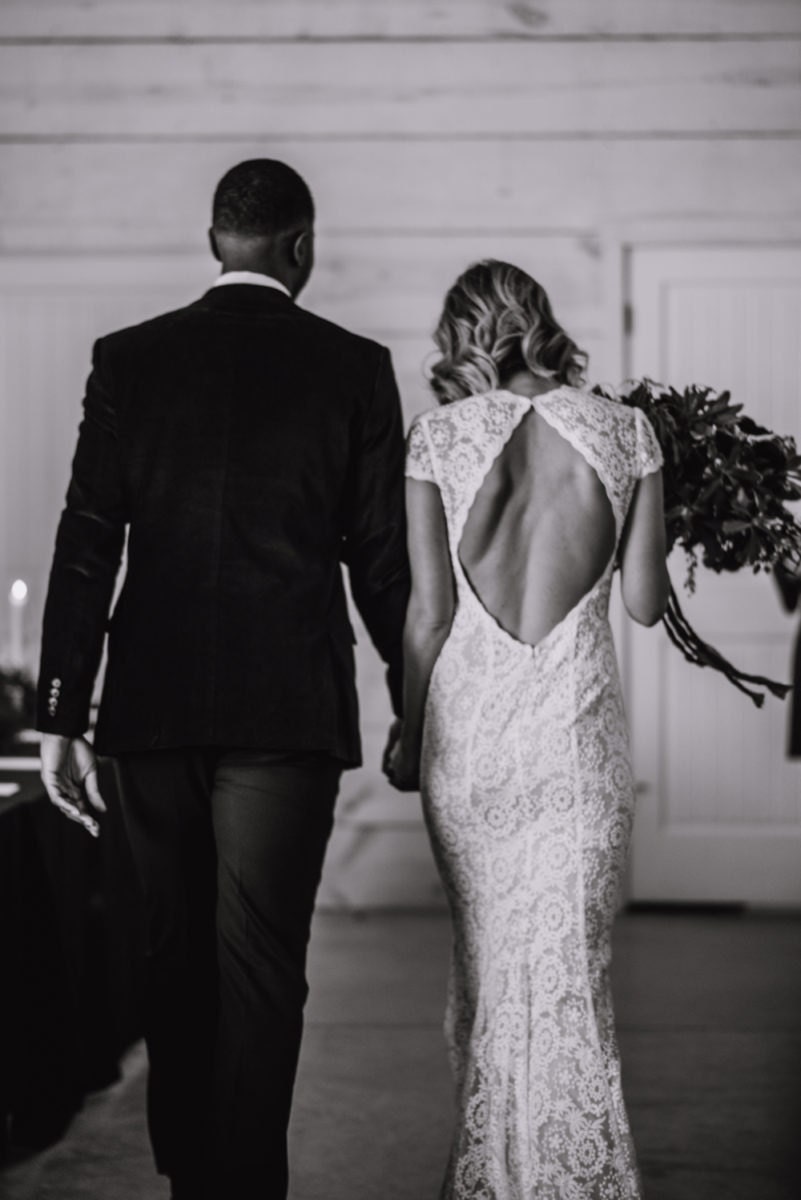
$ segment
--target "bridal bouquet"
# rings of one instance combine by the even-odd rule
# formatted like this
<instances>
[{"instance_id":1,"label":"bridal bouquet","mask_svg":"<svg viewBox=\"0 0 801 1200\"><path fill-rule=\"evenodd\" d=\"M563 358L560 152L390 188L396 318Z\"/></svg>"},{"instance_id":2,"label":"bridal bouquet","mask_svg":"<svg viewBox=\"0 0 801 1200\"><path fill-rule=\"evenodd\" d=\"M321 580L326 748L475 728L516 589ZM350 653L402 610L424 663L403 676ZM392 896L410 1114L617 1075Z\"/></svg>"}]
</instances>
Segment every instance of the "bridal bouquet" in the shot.
<instances>
[{"instance_id":1,"label":"bridal bouquet","mask_svg":"<svg viewBox=\"0 0 801 1200\"><path fill-rule=\"evenodd\" d=\"M742 405L732 403L730 394L694 384L681 391L645 379L627 383L617 390L598 385L594 392L642 409L651 422L664 456L665 515L668 547L681 546L687 558L686 589L693 592L698 562L715 571L768 570L779 562L796 566L801 564L801 527L786 504L801 498L801 460L793 438L781 436L763 428L742 412ZM672 588L664 623L670 638L689 661L721 671L760 706L765 696L745 686L753 683L783 697L790 688L762 677L744 674L698 636L686 620Z\"/></svg>"}]
</instances>

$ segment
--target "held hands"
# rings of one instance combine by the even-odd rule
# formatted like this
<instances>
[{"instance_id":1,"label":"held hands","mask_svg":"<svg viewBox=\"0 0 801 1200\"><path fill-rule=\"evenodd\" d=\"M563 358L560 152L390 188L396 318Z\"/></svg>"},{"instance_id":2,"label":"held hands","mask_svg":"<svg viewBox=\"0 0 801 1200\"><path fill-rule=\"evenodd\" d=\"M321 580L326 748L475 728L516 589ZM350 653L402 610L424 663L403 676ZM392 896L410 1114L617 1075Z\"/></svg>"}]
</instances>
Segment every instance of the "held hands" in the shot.
<instances>
[{"instance_id":1,"label":"held hands","mask_svg":"<svg viewBox=\"0 0 801 1200\"><path fill-rule=\"evenodd\" d=\"M90 744L82 737L72 738L54 734L43 734L41 745L41 777L49 798L68 818L81 824L92 837L99 837L99 824L90 811L106 813L106 808L98 788L96 755Z\"/></svg>"},{"instance_id":2,"label":"held hands","mask_svg":"<svg viewBox=\"0 0 801 1200\"><path fill-rule=\"evenodd\" d=\"M402 721L396 720L391 727L387 744L382 761L382 768L392 786L400 791L419 791L419 753L412 753L404 741Z\"/></svg>"}]
</instances>

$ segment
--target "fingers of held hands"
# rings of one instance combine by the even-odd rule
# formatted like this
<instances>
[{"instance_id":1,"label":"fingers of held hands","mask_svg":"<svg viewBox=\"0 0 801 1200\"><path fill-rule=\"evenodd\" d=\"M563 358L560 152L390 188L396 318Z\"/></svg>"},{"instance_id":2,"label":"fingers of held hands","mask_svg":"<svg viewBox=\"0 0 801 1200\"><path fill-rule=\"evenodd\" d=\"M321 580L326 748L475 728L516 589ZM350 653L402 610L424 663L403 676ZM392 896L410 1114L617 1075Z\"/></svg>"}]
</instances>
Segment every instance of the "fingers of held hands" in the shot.
<instances>
[{"instance_id":1,"label":"fingers of held hands","mask_svg":"<svg viewBox=\"0 0 801 1200\"><path fill-rule=\"evenodd\" d=\"M400 791L419 791L419 772L417 766L411 763L402 751L401 745L398 741L387 756L385 772L391 785Z\"/></svg>"},{"instance_id":2,"label":"fingers of held hands","mask_svg":"<svg viewBox=\"0 0 801 1200\"><path fill-rule=\"evenodd\" d=\"M382 769L385 774L388 773L390 761L393 752L398 743L402 730L402 721L399 719L395 719L389 729L387 741L382 758Z\"/></svg>"},{"instance_id":3,"label":"fingers of held hands","mask_svg":"<svg viewBox=\"0 0 801 1200\"><path fill-rule=\"evenodd\" d=\"M393 738L391 729L389 738L382 759L382 771L391 783L394 782L393 778L396 768L398 745L398 740Z\"/></svg>"}]
</instances>

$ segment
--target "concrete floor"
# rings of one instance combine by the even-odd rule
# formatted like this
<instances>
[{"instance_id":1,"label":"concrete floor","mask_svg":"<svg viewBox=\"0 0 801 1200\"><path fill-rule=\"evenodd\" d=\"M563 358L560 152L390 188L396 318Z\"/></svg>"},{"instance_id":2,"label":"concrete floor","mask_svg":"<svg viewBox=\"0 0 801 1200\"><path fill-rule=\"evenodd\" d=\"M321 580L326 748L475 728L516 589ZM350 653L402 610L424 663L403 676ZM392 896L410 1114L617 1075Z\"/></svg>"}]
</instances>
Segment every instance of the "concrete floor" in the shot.
<instances>
[{"instance_id":1,"label":"concrete floor","mask_svg":"<svg viewBox=\"0 0 801 1200\"><path fill-rule=\"evenodd\" d=\"M799 1200L801 1183L801 916L671 914L624 914L616 931L615 988L626 1094L649 1200ZM440 1031L449 935L445 917L402 915L355 917L320 914L316 919L310 963L312 989L291 1136L293 1172L291 1200L435 1200L447 1148L451 1120L450 1085ZM163 1200L167 1191L151 1171L144 1122L145 1061L141 1046L128 1055L120 1084L89 1099L61 1144L0 1174L1 1200Z\"/></svg>"}]
</instances>

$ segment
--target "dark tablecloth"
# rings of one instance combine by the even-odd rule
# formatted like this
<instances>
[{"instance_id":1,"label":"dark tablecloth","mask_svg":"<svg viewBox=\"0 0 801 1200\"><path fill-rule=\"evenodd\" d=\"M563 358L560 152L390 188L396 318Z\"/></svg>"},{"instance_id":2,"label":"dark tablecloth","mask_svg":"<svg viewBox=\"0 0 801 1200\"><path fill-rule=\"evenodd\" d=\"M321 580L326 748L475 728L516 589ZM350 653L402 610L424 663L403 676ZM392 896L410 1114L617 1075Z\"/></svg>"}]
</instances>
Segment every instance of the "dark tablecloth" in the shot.
<instances>
[{"instance_id":1,"label":"dark tablecloth","mask_svg":"<svg viewBox=\"0 0 801 1200\"><path fill-rule=\"evenodd\" d=\"M13 797L0 797L0 1128L3 1132L0 1154L11 1146L37 1148L57 1138L88 1092L115 1080L122 1051L140 1035L142 936L141 904L110 763L101 764L100 785L109 810L97 841L49 804L37 774L12 768L0 770L0 781L18 782L21 790Z\"/></svg>"}]
</instances>

